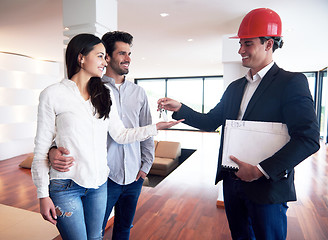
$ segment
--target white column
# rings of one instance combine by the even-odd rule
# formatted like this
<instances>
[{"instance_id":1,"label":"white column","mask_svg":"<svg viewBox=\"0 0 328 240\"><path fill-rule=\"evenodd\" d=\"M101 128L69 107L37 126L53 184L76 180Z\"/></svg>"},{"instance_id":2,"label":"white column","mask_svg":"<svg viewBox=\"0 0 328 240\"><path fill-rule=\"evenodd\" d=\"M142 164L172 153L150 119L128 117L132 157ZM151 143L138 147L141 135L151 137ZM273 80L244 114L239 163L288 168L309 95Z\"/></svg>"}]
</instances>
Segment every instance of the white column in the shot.
<instances>
[{"instance_id":1,"label":"white column","mask_svg":"<svg viewBox=\"0 0 328 240\"><path fill-rule=\"evenodd\" d=\"M117 0L63 0L63 15L64 35L65 37L64 42L65 48L72 37L78 34L83 33L88 33L93 34L101 38L106 32L113 31L117 30L117 21L118 17L117 10ZM114 211L112 211L109 220L114 215Z\"/></svg>"},{"instance_id":2,"label":"white column","mask_svg":"<svg viewBox=\"0 0 328 240\"><path fill-rule=\"evenodd\" d=\"M241 57L238 53L239 47L239 39L230 39L228 38L232 35L225 35L224 37L223 35L222 48L222 59L224 72L223 76L225 87L226 88L231 82L244 76L248 70L247 68L243 67L241 61Z\"/></svg>"},{"instance_id":3,"label":"white column","mask_svg":"<svg viewBox=\"0 0 328 240\"><path fill-rule=\"evenodd\" d=\"M248 69L243 67L241 63L241 57L238 53L239 47L239 40L237 39L230 39L228 38L232 35L225 35L224 37L223 35L222 48L222 59L224 72L223 76L224 84L225 88L233 81L242 77L245 75ZM223 203L223 189L222 180L219 184L218 182L219 190L217 204L219 206L225 205Z\"/></svg>"},{"instance_id":4,"label":"white column","mask_svg":"<svg viewBox=\"0 0 328 240\"><path fill-rule=\"evenodd\" d=\"M117 0L63 0L63 24L65 29L63 34L68 38L64 40L64 44L67 45L68 41L74 36L80 33L90 33L95 35L101 38L103 34L109 31L117 30Z\"/></svg>"}]
</instances>

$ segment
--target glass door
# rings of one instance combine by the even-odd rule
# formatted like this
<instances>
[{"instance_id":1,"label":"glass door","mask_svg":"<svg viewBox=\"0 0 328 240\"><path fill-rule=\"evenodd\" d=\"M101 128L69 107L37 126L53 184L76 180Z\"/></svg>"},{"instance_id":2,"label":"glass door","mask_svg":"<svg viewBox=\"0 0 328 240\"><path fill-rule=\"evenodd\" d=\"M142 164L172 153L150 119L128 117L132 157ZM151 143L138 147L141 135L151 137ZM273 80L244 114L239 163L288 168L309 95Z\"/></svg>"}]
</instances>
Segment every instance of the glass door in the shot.
<instances>
[{"instance_id":1,"label":"glass door","mask_svg":"<svg viewBox=\"0 0 328 240\"><path fill-rule=\"evenodd\" d=\"M328 86L327 69L324 70L319 72L319 81L321 81L321 87L322 85L321 94L321 103L319 115L320 117L320 122L319 120L320 126L320 137L321 135L325 142L326 143L328 143L328 97Z\"/></svg>"}]
</instances>

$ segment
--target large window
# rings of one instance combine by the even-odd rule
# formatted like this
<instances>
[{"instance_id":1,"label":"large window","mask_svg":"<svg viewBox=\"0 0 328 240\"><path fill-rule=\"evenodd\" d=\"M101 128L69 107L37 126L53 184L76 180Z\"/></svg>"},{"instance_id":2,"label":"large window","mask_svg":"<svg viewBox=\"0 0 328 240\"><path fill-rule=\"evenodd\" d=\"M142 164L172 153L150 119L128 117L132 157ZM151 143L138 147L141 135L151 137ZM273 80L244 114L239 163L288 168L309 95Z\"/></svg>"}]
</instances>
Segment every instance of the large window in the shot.
<instances>
[{"instance_id":1,"label":"large window","mask_svg":"<svg viewBox=\"0 0 328 240\"><path fill-rule=\"evenodd\" d=\"M205 78L204 83L204 105L203 112L207 113L209 111L216 106L216 105L220 100L224 92L224 82L222 77L213 77L211 78Z\"/></svg>"},{"instance_id":2,"label":"large window","mask_svg":"<svg viewBox=\"0 0 328 240\"><path fill-rule=\"evenodd\" d=\"M157 99L164 97L169 97L184 103L199 112L206 113L214 107L220 100L224 91L224 84L222 76L210 76L206 77L192 77L170 78L137 79L134 81L145 89L147 94L153 119L153 122L157 122L161 120L157 111ZM328 139L328 88L327 69L317 72L306 72L304 73L308 80L310 91L314 100L316 111L320 125L320 135L327 143ZM195 129L184 124L180 124L173 128L180 129ZM171 112L167 115L171 120Z\"/></svg>"},{"instance_id":3,"label":"large window","mask_svg":"<svg viewBox=\"0 0 328 240\"><path fill-rule=\"evenodd\" d=\"M308 80L309 88L312 95L313 100L317 99L316 98L316 93L315 95L316 89L316 73L314 72L310 72L308 73L304 73Z\"/></svg>"},{"instance_id":4,"label":"large window","mask_svg":"<svg viewBox=\"0 0 328 240\"><path fill-rule=\"evenodd\" d=\"M157 99L164 97L168 97L179 101L202 113L206 113L211 109L219 102L224 90L224 85L222 76L212 76L208 77L192 77L170 78L146 79L136 79L135 82L139 85L144 88L147 94L150 106L153 122L157 122L160 121L158 112L157 111ZM184 124L179 124L173 128L180 129L195 129ZM171 120L171 112L167 115Z\"/></svg>"},{"instance_id":5,"label":"large window","mask_svg":"<svg viewBox=\"0 0 328 240\"><path fill-rule=\"evenodd\" d=\"M166 81L163 79L147 79L147 81L139 80L136 83L145 89L148 99L149 104L151 111L153 122L155 123L159 121L159 114L157 111L157 100L160 98L164 97L166 93Z\"/></svg>"},{"instance_id":6,"label":"large window","mask_svg":"<svg viewBox=\"0 0 328 240\"><path fill-rule=\"evenodd\" d=\"M327 70L325 69L323 70L318 72L314 72L304 73L308 80L310 90L313 98L317 116L320 128L320 135L323 140L327 143L328 141L328 118L327 120L328 112L328 87Z\"/></svg>"},{"instance_id":7,"label":"large window","mask_svg":"<svg viewBox=\"0 0 328 240\"><path fill-rule=\"evenodd\" d=\"M320 126L320 137L321 135L324 140L325 138L326 144L328 141L328 118L327 120L328 114L328 85L327 70L323 70L325 71L320 71L318 75L318 86L319 92L317 113Z\"/></svg>"}]
</instances>

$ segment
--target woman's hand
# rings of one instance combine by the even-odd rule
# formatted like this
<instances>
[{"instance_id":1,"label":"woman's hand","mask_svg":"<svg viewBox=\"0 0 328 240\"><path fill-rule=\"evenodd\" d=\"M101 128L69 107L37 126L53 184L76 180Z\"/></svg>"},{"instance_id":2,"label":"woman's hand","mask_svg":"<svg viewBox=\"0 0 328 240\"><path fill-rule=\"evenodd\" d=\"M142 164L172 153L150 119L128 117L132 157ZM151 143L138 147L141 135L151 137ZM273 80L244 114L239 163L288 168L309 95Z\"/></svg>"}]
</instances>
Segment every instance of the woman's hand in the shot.
<instances>
[{"instance_id":1,"label":"woman's hand","mask_svg":"<svg viewBox=\"0 0 328 240\"><path fill-rule=\"evenodd\" d=\"M56 225L57 221L56 219L57 219L55 207L50 197L46 197L44 198L40 198L39 203L40 201L40 212L43 218L48 221L55 225Z\"/></svg>"},{"instance_id":2,"label":"woman's hand","mask_svg":"<svg viewBox=\"0 0 328 240\"><path fill-rule=\"evenodd\" d=\"M170 128L173 126L174 126L183 121L185 120L183 119L176 121L160 122L156 123L157 130L162 130Z\"/></svg>"}]
</instances>

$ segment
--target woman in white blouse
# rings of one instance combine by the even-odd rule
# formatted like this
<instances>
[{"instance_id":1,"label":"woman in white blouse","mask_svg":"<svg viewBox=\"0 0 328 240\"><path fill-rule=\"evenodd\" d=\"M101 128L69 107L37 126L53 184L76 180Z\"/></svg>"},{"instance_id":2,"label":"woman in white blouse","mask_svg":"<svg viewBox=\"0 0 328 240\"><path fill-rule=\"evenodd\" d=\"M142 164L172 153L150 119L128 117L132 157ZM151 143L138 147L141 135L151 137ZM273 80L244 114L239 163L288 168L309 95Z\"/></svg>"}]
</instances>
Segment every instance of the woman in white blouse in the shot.
<instances>
[{"instance_id":1,"label":"woman in white blouse","mask_svg":"<svg viewBox=\"0 0 328 240\"><path fill-rule=\"evenodd\" d=\"M37 131L35 142L34 158L32 166L32 177L37 189L37 194L40 201L40 211L44 219L56 225L63 239L101 239L102 225L106 207L107 195L106 183L109 171L106 156L107 130L115 141L121 144L144 140L157 134L157 130L171 127L181 121L162 122L138 128L126 129L118 116L115 99L110 97L110 90L102 83L101 78L103 71L106 66L105 55L105 47L99 38L91 34L79 34L69 42L66 52L66 62L68 78L46 88L40 95ZM74 156L75 164L68 172L58 172L50 167L48 161L48 151L54 140L56 145L70 150L70 155Z\"/></svg>"}]
</instances>

